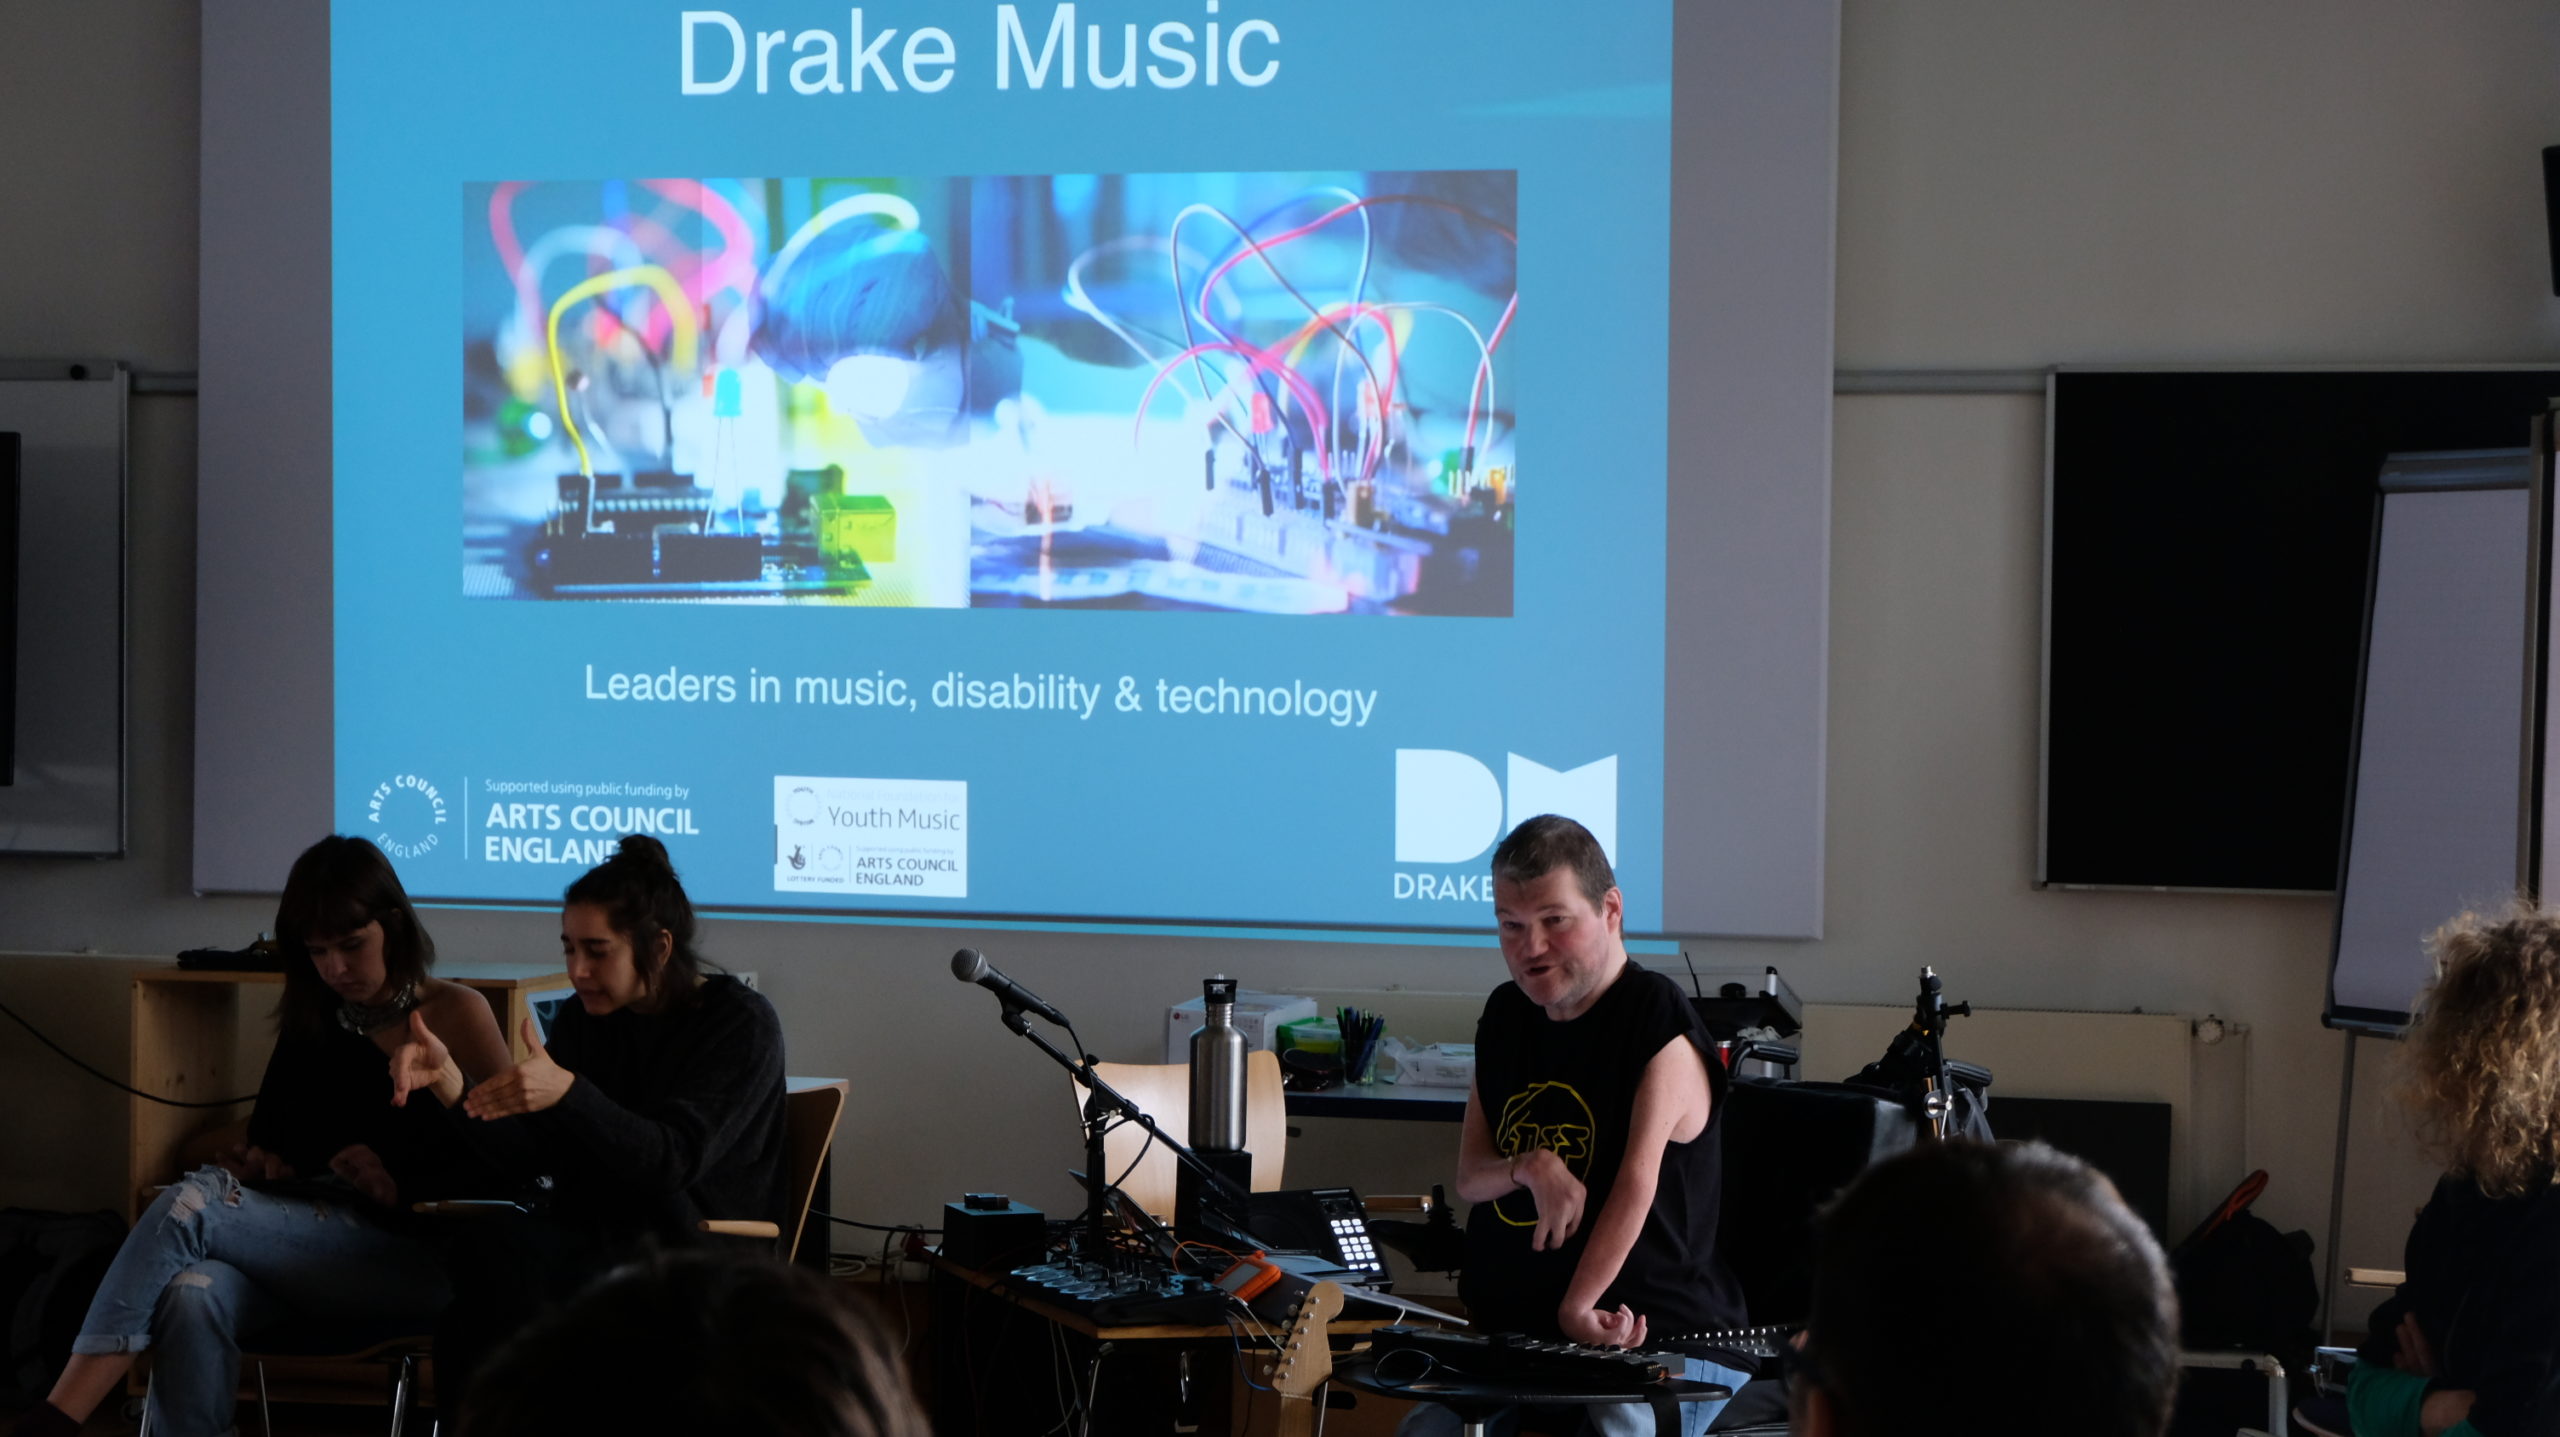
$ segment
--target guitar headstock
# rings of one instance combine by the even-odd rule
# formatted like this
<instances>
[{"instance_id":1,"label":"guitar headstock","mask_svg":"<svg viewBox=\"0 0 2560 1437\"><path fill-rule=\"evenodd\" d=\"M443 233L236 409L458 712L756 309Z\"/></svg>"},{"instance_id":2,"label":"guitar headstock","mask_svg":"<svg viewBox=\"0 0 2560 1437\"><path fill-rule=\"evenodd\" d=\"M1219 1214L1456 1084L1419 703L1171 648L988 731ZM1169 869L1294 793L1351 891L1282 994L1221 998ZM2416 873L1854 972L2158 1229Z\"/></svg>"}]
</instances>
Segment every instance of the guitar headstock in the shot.
<instances>
[{"instance_id":1,"label":"guitar headstock","mask_svg":"<svg viewBox=\"0 0 2560 1437\"><path fill-rule=\"evenodd\" d=\"M1332 1353L1326 1336L1328 1325L1340 1315L1345 1303L1345 1293L1337 1283L1325 1281L1312 1284L1292 1312L1279 1349L1265 1370L1265 1383L1280 1396L1305 1398L1314 1393L1332 1375Z\"/></svg>"}]
</instances>

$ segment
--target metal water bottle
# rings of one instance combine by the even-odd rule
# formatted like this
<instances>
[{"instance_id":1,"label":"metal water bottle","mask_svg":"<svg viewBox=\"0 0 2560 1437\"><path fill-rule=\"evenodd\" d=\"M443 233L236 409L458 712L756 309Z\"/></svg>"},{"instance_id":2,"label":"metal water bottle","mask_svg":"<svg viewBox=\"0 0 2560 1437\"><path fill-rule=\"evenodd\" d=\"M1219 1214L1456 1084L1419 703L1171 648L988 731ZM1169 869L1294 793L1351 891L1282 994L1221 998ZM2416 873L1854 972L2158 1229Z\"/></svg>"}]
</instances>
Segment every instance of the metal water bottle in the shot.
<instances>
[{"instance_id":1,"label":"metal water bottle","mask_svg":"<svg viewBox=\"0 0 2560 1437\"><path fill-rule=\"evenodd\" d=\"M1190 1105L1188 1141L1198 1152L1240 1152L1247 1146L1245 1071L1247 1044L1233 1021L1237 982L1221 975L1204 981L1204 1024L1190 1038Z\"/></svg>"}]
</instances>

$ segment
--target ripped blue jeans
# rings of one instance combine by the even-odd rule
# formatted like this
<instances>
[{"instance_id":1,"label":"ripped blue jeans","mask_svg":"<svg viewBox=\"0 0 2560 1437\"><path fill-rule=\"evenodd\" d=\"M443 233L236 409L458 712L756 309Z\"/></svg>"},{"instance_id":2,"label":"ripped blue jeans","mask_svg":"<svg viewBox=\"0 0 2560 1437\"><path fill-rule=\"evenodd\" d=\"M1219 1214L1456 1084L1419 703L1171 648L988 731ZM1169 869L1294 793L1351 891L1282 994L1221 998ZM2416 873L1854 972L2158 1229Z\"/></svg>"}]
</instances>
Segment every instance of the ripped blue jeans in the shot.
<instances>
[{"instance_id":1,"label":"ripped blue jeans","mask_svg":"<svg viewBox=\"0 0 2560 1437\"><path fill-rule=\"evenodd\" d=\"M1642 1437L1662 1431L1651 1407L1639 1404L1605 1404L1583 1406L1579 1437ZM1397 1429L1397 1437L1456 1437L1464 1423L1447 1407L1425 1402L1410 1409ZM1677 1353L1654 1353L1656 1358L1671 1366L1675 1375L1697 1381L1719 1384L1737 1392L1752 1375L1699 1357L1683 1358ZM1678 1404L1679 1437L1701 1437L1730 1398ZM1487 1424L1494 1437L1517 1437L1521 1416L1520 1408L1505 1408Z\"/></svg>"},{"instance_id":2,"label":"ripped blue jeans","mask_svg":"<svg viewBox=\"0 0 2560 1437\"><path fill-rule=\"evenodd\" d=\"M222 1168L207 1165L163 1191L135 1224L107 1273L72 1346L75 1354L135 1353L155 1348L151 1430L169 1437L217 1437L232 1430L242 1341L289 1318L353 1325L371 1333L428 1332L450 1295L438 1250L422 1238L389 1231L351 1205L261 1193L244 1186ZM364 1334L349 1332L350 1347Z\"/></svg>"}]
</instances>

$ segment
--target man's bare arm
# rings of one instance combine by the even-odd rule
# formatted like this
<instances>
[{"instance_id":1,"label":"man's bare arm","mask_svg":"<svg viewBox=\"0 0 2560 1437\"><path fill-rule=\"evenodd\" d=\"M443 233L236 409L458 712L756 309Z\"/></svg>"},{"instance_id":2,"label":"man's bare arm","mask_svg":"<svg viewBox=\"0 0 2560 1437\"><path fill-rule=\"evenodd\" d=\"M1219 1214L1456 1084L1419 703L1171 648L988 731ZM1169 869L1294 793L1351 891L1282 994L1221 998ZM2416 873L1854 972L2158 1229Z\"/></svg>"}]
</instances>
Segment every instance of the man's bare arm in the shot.
<instances>
[{"instance_id":1,"label":"man's bare arm","mask_svg":"<svg viewBox=\"0 0 2560 1437\"><path fill-rule=\"evenodd\" d=\"M1567 1314L1594 1309L1621 1271L1654 1200L1662 1157L1670 1142L1692 1140L1705 1129L1712 1101L1703 1059L1696 1045L1684 1035L1672 1038L1648 1061L1634 1100L1625 1152L1607 1201L1593 1225L1562 1307Z\"/></svg>"},{"instance_id":2,"label":"man's bare arm","mask_svg":"<svg viewBox=\"0 0 2560 1437\"><path fill-rule=\"evenodd\" d=\"M1510 1169L1510 1160L1496 1149L1476 1086L1471 1082L1462 1127L1460 1153L1455 1185L1458 1196L1470 1203L1492 1201L1512 1191L1519 1185Z\"/></svg>"}]
</instances>

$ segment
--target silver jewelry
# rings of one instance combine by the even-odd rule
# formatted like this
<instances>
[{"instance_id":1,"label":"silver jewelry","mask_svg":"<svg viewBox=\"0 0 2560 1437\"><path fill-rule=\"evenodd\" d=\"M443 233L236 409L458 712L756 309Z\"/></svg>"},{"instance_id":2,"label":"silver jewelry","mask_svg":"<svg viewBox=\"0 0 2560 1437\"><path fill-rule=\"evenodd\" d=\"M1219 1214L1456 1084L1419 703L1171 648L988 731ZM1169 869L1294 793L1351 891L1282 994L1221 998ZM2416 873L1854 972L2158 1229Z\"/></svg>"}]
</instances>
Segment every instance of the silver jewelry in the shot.
<instances>
[{"instance_id":1,"label":"silver jewelry","mask_svg":"<svg viewBox=\"0 0 2560 1437\"><path fill-rule=\"evenodd\" d=\"M351 1034L364 1036L377 1029L403 1020L419 1005L418 984L413 981L405 984L380 1003L366 1005L344 1000L337 1014L339 1025Z\"/></svg>"}]
</instances>

